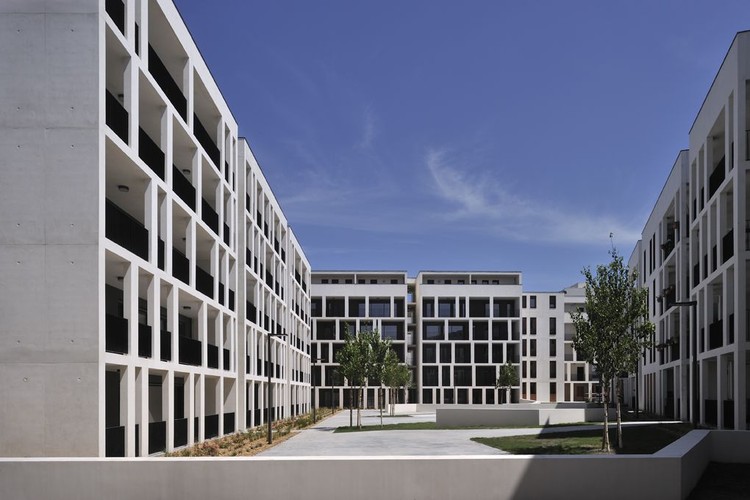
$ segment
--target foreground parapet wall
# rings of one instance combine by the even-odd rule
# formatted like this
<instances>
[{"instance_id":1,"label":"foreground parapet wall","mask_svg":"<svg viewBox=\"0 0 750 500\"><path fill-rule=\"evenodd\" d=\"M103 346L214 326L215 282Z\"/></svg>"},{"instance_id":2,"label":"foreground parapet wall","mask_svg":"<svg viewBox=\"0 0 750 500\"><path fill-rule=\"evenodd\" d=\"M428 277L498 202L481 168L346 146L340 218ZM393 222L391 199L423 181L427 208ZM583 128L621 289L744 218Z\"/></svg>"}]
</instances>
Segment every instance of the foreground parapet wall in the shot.
<instances>
[{"instance_id":1,"label":"foreground parapet wall","mask_svg":"<svg viewBox=\"0 0 750 500\"><path fill-rule=\"evenodd\" d=\"M436 409L436 422L438 427L461 427L486 425L509 426L526 426L549 425L586 422L599 422L604 420L604 410L600 407L588 407L581 405L574 407L562 407L535 405L512 405L508 407L482 408L463 407L443 408ZM615 419L615 409L609 408L609 415L610 419Z\"/></svg>"}]
</instances>

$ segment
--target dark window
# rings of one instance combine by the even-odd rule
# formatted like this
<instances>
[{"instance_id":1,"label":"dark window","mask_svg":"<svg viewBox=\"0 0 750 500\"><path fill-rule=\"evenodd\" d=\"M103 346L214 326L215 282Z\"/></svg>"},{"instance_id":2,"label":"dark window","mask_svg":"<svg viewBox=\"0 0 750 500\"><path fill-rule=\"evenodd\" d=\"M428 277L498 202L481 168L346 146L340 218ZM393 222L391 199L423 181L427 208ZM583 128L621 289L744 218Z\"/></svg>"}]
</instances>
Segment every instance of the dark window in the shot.
<instances>
[{"instance_id":1,"label":"dark window","mask_svg":"<svg viewBox=\"0 0 750 500\"><path fill-rule=\"evenodd\" d=\"M504 363L503 344L494 343L492 346L492 363L496 364L500 364Z\"/></svg>"},{"instance_id":2,"label":"dark window","mask_svg":"<svg viewBox=\"0 0 750 500\"><path fill-rule=\"evenodd\" d=\"M492 340L508 340L508 323L504 321L498 321L492 323Z\"/></svg>"},{"instance_id":3,"label":"dark window","mask_svg":"<svg viewBox=\"0 0 750 500\"><path fill-rule=\"evenodd\" d=\"M440 344L440 363L451 363L452 359L451 344Z\"/></svg>"},{"instance_id":4,"label":"dark window","mask_svg":"<svg viewBox=\"0 0 750 500\"><path fill-rule=\"evenodd\" d=\"M431 387L438 386L438 368L435 366L422 366L422 385L426 387Z\"/></svg>"},{"instance_id":5,"label":"dark window","mask_svg":"<svg viewBox=\"0 0 750 500\"><path fill-rule=\"evenodd\" d=\"M436 344L423 344L423 356L422 363L436 363Z\"/></svg>"},{"instance_id":6,"label":"dark window","mask_svg":"<svg viewBox=\"0 0 750 500\"><path fill-rule=\"evenodd\" d=\"M390 317L390 299L370 299L369 308L371 317Z\"/></svg>"},{"instance_id":7,"label":"dark window","mask_svg":"<svg viewBox=\"0 0 750 500\"><path fill-rule=\"evenodd\" d=\"M320 320L316 322L316 340L335 340L335 321L320 321Z\"/></svg>"},{"instance_id":8,"label":"dark window","mask_svg":"<svg viewBox=\"0 0 750 500\"><path fill-rule=\"evenodd\" d=\"M552 317L550 318L549 319L549 334L551 335L555 335L557 330L557 325L556 318Z\"/></svg>"},{"instance_id":9,"label":"dark window","mask_svg":"<svg viewBox=\"0 0 750 500\"><path fill-rule=\"evenodd\" d=\"M493 316L499 318L513 317L517 317L519 315L515 309L515 302L512 300L508 300L495 298L493 301Z\"/></svg>"},{"instance_id":10,"label":"dark window","mask_svg":"<svg viewBox=\"0 0 750 500\"><path fill-rule=\"evenodd\" d=\"M478 388L474 388L473 390L472 388L472 403L475 404L482 404L482 389Z\"/></svg>"},{"instance_id":11,"label":"dark window","mask_svg":"<svg viewBox=\"0 0 750 500\"><path fill-rule=\"evenodd\" d=\"M488 350L488 346L485 344L474 344L474 363L489 363Z\"/></svg>"},{"instance_id":12,"label":"dark window","mask_svg":"<svg viewBox=\"0 0 750 500\"><path fill-rule=\"evenodd\" d=\"M444 340L444 323L423 323L423 340Z\"/></svg>"},{"instance_id":13,"label":"dark window","mask_svg":"<svg viewBox=\"0 0 750 500\"><path fill-rule=\"evenodd\" d=\"M530 297L529 295L529 304L530 308L535 309L537 306L537 298L535 295L531 295Z\"/></svg>"},{"instance_id":14,"label":"dark window","mask_svg":"<svg viewBox=\"0 0 750 500\"><path fill-rule=\"evenodd\" d=\"M535 318L530 318L529 321L529 332L532 336L537 334L537 319Z\"/></svg>"},{"instance_id":15,"label":"dark window","mask_svg":"<svg viewBox=\"0 0 750 500\"><path fill-rule=\"evenodd\" d=\"M448 340L469 340L469 334L468 323L462 322L450 322L448 328Z\"/></svg>"},{"instance_id":16,"label":"dark window","mask_svg":"<svg viewBox=\"0 0 750 500\"><path fill-rule=\"evenodd\" d=\"M549 374L550 378L555 378L557 377L556 368L557 365L555 361L550 361L549 364ZM551 384L551 388L555 387L555 384Z\"/></svg>"},{"instance_id":17,"label":"dark window","mask_svg":"<svg viewBox=\"0 0 750 500\"><path fill-rule=\"evenodd\" d=\"M344 298L326 298L326 317L345 317L344 306Z\"/></svg>"},{"instance_id":18,"label":"dark window","mask_svg":"<svg viewBox=\"0 0 750 500\"><path fill-rule=\"evenodd\" d=\"M441 369L441 381L443 386L449 386L451 385L450 378L450 374L451 368L448 366L443 366ZM451 395L452 397L452 393L451 391Z\"/></svg>"},{"instance_id":19,"label":"dark window","mask_svg":"<svg viewBox=\"0 0 750 500\"><path fill-rule=\"evenodd\" d=\"M339 330L341 340L345 339L345 334L347 333L350 335L356 335L356 321L340 321Z\"/></svg>"},{"instance_id":20,"label":"dark window","mask_svg":"<svg viewBox=\"0 0 750 500\"><path fill-rule=\"evenodd\" d=\"M381 335L382 339L400 340L404 340L404 335L403 322L382 322Z\"/></svg>"},{"instance_id":21,"label":"dark window","mask_svg":"<svg viewBox=\"0 0 750 500\"><path fill-rule=\"evenodd\" d=\"M469 316L473 318L489 317L490 310L489 303L489 299L476 299L472 298L469 302L470 302L469 311Z\"/></svg>"},{"instance_id":22,"label":"dark window","mask_svg":"<svg viewBox=\"0 0 750 500\"><path fill-rule=\"evenodd\" d=\"M449 279L447 279L443 282L446 284L451 284L451 280Z\"/></svg>"},{"instance_id":23,"label":"dark window","mask_svg":"<svg viewBox=\"0 0 750 500\"><path fill-rule=\"evenodd\" d=\"M453 389L444 389L443 392L443 403L446 404L453 404L454 402L454 398Z\"/></svg>"},{"instance_id":24,"label":"dark window","mask_svg":"<svg viewBox=\"0 0 750 500\"><path fill-rule=\"evenodd\" d=\"M438 302L438 317L454 317L455 313L455 301L452 299L440 299Z\"/></svg>"},{"instance_id":25,"label":"dark window","mask_svg":"<svg viewBox=\"0 0 750 500\"><path fill-rule=\"evenodd\" d=\"M455 344L455 363L471 363L471 344Z\"/></svg>"},{"instance_id":26,"label":"dark window","mask_svg":"<svg viewBox=\"0 0 750 500\"><path fill-rule=\"evenodd\" d=\"M405 317L405 313L404 300L403 298L394 298L394 316L397 317Z\"/></svg>"},{"instance_id":27,"label":"dark window","mask_svg":"<svg viewBox=\"0 0 750 500\"><path fill-rule=\"evenodd\" d=\"M488 340L488 322L476 322L476 320L473 324L473 340Z\"/></svg>"},{"instance_id":28,"label":"dark window","mask_svg":"<svg viewBox=\"0 0 750 500\"><path fill-rule=\"evenodd\" d=\"M524 296L522 296L522 308L526 308L527 306L527 298L524 294Z\"/></svg>"},{"instance_id":29,"label":"dark window","mask_svg":"<svg viewBox=\"0 0 750 500\"><path fill-rule=\"evenodd\" d=\"M423 389L422 396L423 404L432 404L432 400L433 392L431 389Z\"/></svg>"},{"instance_id":30,"label":"dark window","mask_svg":"<svg viewBox=\"0 0 750 500\"><path fill-rule=\"evenodd\" d=\"M316 318L318 317L322 317L322 299L320 298L312 298L311 301L311 316Z\"/></svg>"},{"instance_id":31,"label":"dark window","mask_svg":"<svg viewBox=\"0 0 750 500\"><path fill-rule=\"evenodd\" d=\"M535 357L537 354L537 342L534 338L529 341L529 352L530 356Z\"/></svg>"},{"instance_id":32,"label":"dark window","mask_svg":"<svg viewBox=\"0 0 750 500\"><path fill-rule=\"evenodd\" d=\"M556 340L552 339L550 340L549 341L549 353L550 357L555 356L556 356L556 350L557 352L556 345Z\"/></svg>"},{"instance_id":33,"label":"dark window","mask_svg":"<svg viewBox=\"0 0 750 500\"><path fill-rule=\"evenodd\" d=\"M422 309L423 317L434 317L434 300L430 298L427 298L423 299L423 307Z\"/></svg>"},{"instance_id":34,"label":"dark window","mask_svg":"<svg viewBox=\"0 0 750 500\"><path fill-rule=\"evenodd\" d=\"M473 385L472 382L472 366L455 366L454 369L454 386L468 387Z\"/></svg>"},{"instance_id":35,"label":"dark window","mask_svg":"<svg viewBox=\"0 0 750 500\"><path fill-rule=\"evenodd\" d=\"M549 308L551 309L555 309L556 307L556 296L550 296L549 299Z\"/></svg>"},{"instance_id":36,"label":"dark window","mask_svg":"<svg viewBox=\"0 0 750 500\"><path fill-rule=\"evenodd\" d=\"M483 366L481 367L475 367L476 379L476 386L495 386L496 380L496 368L493 366Z\"/></svg>"},{"instance_id":37,"label":"dark window","mask_svg":"<svg viewBox=\"0 0 750 500\"><path fill-rule=\"evenodd\" d=\"M349 317L366 317L365 299L361 298L349 298Z\"/></svg>"}]
</instances>

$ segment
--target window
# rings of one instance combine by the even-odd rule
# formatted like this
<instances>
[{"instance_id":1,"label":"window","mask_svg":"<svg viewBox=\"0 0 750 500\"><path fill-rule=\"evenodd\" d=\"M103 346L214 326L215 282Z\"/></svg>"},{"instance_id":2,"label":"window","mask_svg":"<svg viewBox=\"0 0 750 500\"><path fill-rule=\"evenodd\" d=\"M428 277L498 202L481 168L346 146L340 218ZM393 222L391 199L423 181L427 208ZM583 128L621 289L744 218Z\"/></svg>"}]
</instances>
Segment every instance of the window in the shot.
<instances>
[{"instance_id":1,"label":"window","mask_svg":"<svg viewBox=\"0 0 750 500\"><path fill-rule=\"evenodd\" d=\"M484 366L480 367L475 367L476 379L476 386L490 386L494 387L496 380L496 368L493 366Z\"/></svg>"},{"instance_id":2,"label":"window","mask_svg":"<svg viewBox=\"0 0 750 500\"><path fill-rule=\"evenodd\" d=\"M455 344L455 363L471 363L471 344Z\"/></svg>"},{"instance_id":3,"label":"window","mask_svg":"<svg viewBox=\"0 0 750 500\"><path fill-rule=\"evenodd\" d=\"M492 340L508 340L508 323L504 321L496 321L492 323Z\"/></svg>"},{"instance_id":4,"label":"window","mask_svg":"<svg viewBox=\"0 0 750 500\"><path fill-rule=\"evenodd\" d=\"M453 404L454 402L454 398L453 389L444 389L443 392L443 403L446 404Z\"/></svg>"},{"instance_id":5,"label":"window","mask_svg":"<svg viewBox=\"0 0 750 500\"><path fill-rule=\"evenodd\" d=\"M450 279L446 279L444 283L447 284L451 284L451 280Z\"/></svg>"},{"instance_id":6,"label":"window","mask_svg":"<svg viewBox=\"0 0 750 500\"><path fill-rule=\"evenodd\" d=\"M345 279L345 284L352 284L353 280L351 279Z\"/></svg>"},{"instance_id":7,"label":"window","mask_svg":"<svg viewBox=\"0 0 750 500\"><path fill-rule=\"evenodd\" d=\"M422 385L426 387L431 387L438 386L438 368L434 366L424 366L422 369Z\"/></svg>"},{"instance_id":8,"label":"window","mask_svg":"<svg viewBox=\"0 0 750 500\"><path fill-rule=\"evenodd\" d=\"M527 296L523 295L525 296L522 296L522 308L527 308Z\"/></svg>"},{"instance_id":9,"label":"window","mask_svg":"<svg viewBox=\"0 0 750 500\"><path fill-rule=\"evenodd\" d=\"M376 284L378 283L377 279L371 279L370 282L370 284Z\"/></svg>"},{"instance_id":10,"label":"window","mask_svg":"<svg viewBox=\"0 0 750 500\"><path fill-rule=\"evenodd\" d=\"M404 340L404 335L403 322L386 322L382 322L381 335L383 339L400 340Z\"/></svg>"},{"instance_id":11,"label":"window","mask_svg":"<svg viewBox=\"0 0 750 500\"><path fill-rule=\"evenodd\" d=\"M349 298L349 317L366 317L365 298Z\"/></svg>"},{"instance_id":12,"label":"window","mask_svg":"<svg viewBox=\"0 0 750 500\"><path fill-rule=\"evenodd\" d=\"M344 317L345 314L344 309L344 298L326 298L326 317Z\"/></svg>"},{"instance_id":13,"label":"window","mask_svg":"<svg viewBox=\"0 0 750 500\"><path fill-rule=\"evenodd\" d=\"M529 304L530 308L535 309L537 306L537 299L536 295L533 295L529 296Z\"/></svg>"},{"instance_id":14,"label":"window","mask_svg":"<svg viewBox=\"0 0 750 500\"><path fill-rule=\"evenodd\" d=\"M451 363L452 359L451 344L440 344L440 363Z\"/></svg>"},{"instance_id":15,"label":"window","mask_svg":"<svg viewBox=\"0 0 750 500\"><path fill-rule=\"evenodd\" d=\"M328 284L329 282L329 280L324 278L325 279L321 279L321 283L324 284Z\"/></svg>"},{"instance_id":16,"label":"window","mask_svg":"<svg viewBox=\"0 0 750 500\"><path fill-rule=\"evenodd\" d=\"M529 332L532 336L537 334L537 318L530 318L529 321Z\"/></svg>"},{"instance_id":17,"label":"window","mask_svg":"<svg viewBox=\"0 0 750 500\"><path fill-rule=\"evenodd\" d=\"M332 279L331 282L333 284L338 284L339 282L339 280L337 279Z\"/></svg>"},{"instance_id":18,"label":"window","mask_svg":"<svg viewBox=\"0 0 750 500\"><path fill-rule=\"evenodd\" d=\"M476 320L473 324L473 340L488 340L488 322L476 322Z\"/></svg>"},{"instance_id":19,"label":"window","mask_svg":"<svg viewBox=\"0 0 750 500\"><path fill-rule=\"evenodd\" d=\"M339 321L339 331L340 339L345 339L345 334L348 332L349 335L356 335L357 330L355 321Z\"/></svg>"},{"instance_id":20,"label":"window","mask_svg":"<svg viewBox=\"0 0 750 500\"><path fill-rule=\"evenodd\" d=\"M315 318L322 316L322 298L317 297L311 299L311 316Z\"/></svg>"},{"instance_id":21,"label":"window","mask_svg":"<svg viewBox=\"0 0 750 500\"><path fill-rule=\"evenodd\" d=\"M494 404L495 402L495 390L494 388L492 389L486 389L485 392L485 399L486 399L485 403L488 404Z\"/></svg>"},{"instance_id":22,"label":"window","mask_svg":"<svg viewBox=\"0 0 750 500\"><path fill-rule=\"evenodd\" d=\"M405 317L404 299L402 298L394 298L394 316L397 317Z\"/></svg>"},{"instance_id":23,"label":"window","mask_svg":"<svg viewBox=\"0 0 750 500\"><path fill-rule=\"evenodd\" d=\"M531 339L529 342L529 355L534 358L537 354L537 343L536 339Z\"/></svg>"},{"instance_id":24,"label":"window","mask_svg":"<svg viewBox=\"0 0 750 500\"><path fill-rule=\"evenodd\" d=\"M360 321L360 327L359 331L362 332L369 332L373 331L373 322L371 321Z\"/></svg>"},{"instance_id":25,"label":"window","mask_svg":"<svg viewBox=\"0 0 750 500\"><path fill-rule=\"evenodd\" d=\"M529 363L529 372L530 378L536 378L537 376L537 364L534 360Z\"/></svg>"},{"instance_id":26,"label":"window","mask_svg":"<svg viewBox=\"0 0 750 500\"><path fill-rule=\"evenodd\" d=\"M443 323L423 323L423 340L444 340L444 327Z\"/></svg>"},{"instance_id":27,"label":"window","mask_svg":"<svg viewBox=\"0 0 750 500\"><path fill-rule=\"evenodd\" d=\"M423 344L423 356L422 363L436 363L436 344Z\"/></svg>"},{"instance_id":28,"label":"window","mask_svg":"<svg viewBox=\"0 0 750 500\"><path fill-rule=\"evenodd\" d=\"M484 363L489 363L488 350L488 346L485 344L474 344L474 364Z\"/></svg>"},{"instance_id":29,"label":"window","mask_svg":"<svg viewBox=\"0 0 750 500\"><path fill-rule=\"evenodd\" d=\"M515 302L512 300L493 298L493 316L497 318L517 317L518 315L515 309Z\"/></svg>"},{"instance_id":30,"label":"window","mask_svg":"<svg viewBox=\"0 0 750 500\"><path fill-rule=\"evenodd\" d=\"M369 306L370 312L370 317L390 317L390 299L372 299L371 297Z\"/></svg>"},{"instance_id":31,"label":"window","mask_svg":"<svg viewBox=\"0 0 750 500\"><path fill-rule=\"evenodd\" d=\"M490 310L489 303L489 299L478 299L472 298L469 302L469 317L476 318L489 317Z\"/></svg>"},{"instance_id":32,"label":"window","mask_svg":"<svg viewBox=\"0 0 750 500\"><path fill-rule=\"evenodd\" d=\"M316 340L335 340L335 321L316 321Z\"/></svg>"},{"instance_id":33,"label":"window","mask_svg":"<svg viewBox=\"0 0 750 500\"><path fill-rule=\"evenodd\" d=\"M549 373L550 378L555 378L557 377L557 373L556 367L557 365L555 361L550 361L549 364ZM551 384L551 387L554 387L554 384Z\"/></svg>"},{"instance_id":34,"label":"window","mask_svg":"<svg viewBox=\"0 0 750 500\"><path fill-rule=\"evenodd\" d=\"M434 299L430 298L424 298L423 301L423 305L422 309L423 317L434 317Z\"/></svg>"},{"instance_id":35,"label":"window","mask_svg":"<svg viewBox=\"0 0 750 500\"><path fill-rule=\"evenodd\" d=\"M450 386L451 384L450 379L451 381L450 376L451 368L448 366L443 366L441 369L441 381L443 386ZM452 395L452 390L451 392L451 397Z\"/></svg>"},{"instance_id":36,"label":"window","mask_svg":"<svg viewBox=\"0 0 750 500\"><path fill-rule=\"evenodd\" d=\"M549 308L552 309L556 309L556 296L550 296L549 299Z\"/></svg>"},{"instance_id":37,"label":"window","mask_svg":"<svg viewBox=\"0 0 750 500\"><path fill-rule=\"evenodd\" d=\"M551 339L550 341L549 339L549 353L550 357L558 355L556 353L557 350L556 347L557 344L555 339Z\"/></svg>"},{"instance_id":38,"label":"window","mask_svg":"<svg viewBox=\"0 0 750 500\"><path fill-rule=\"evenodd\" d=\"M398 284L398 280L396 279L391 279L390 282L392 284Z\"/></svg>"},{"instance_id":39,"label":"window","mask_svg":"<svg viewBox=\"0 0 750 500\"><path fill-rule=\"evenodd\" d=\"M454 369L454 386L465 387L472 386L472 366L455 366Z\"/></svg>"},{"instance_id":40,"label":"window","mask_svg":"<svg viewBox=\"0 0 750 500\"><path fill-rule=\"evenodd\" d=\"M492 363L497 364L504 364L503 344L492 344Z\"/></svg>"},{"instance_id":41,"label":"window","mask_svg":"<svg viewBox=\"0 0 750 500\"><path fill-rule=\"evenodd\" d=\"M482 404L482 389L478 388L474 388L473 390L472 388L472 403L475 404Z\"/></svg>"},{"instance_id":42,"label":"window","mask_svg":"<svg viewBox=\"0 0 750 500\"><path fill-rule=\"evenodd\" d=\"M455 313L455 301L452 299L440 299L438 302L438 317L454 317Z\"/></svg>"},{"instance_id":43,"label":"window","mask_svg":"<svg viewBox=\"0 0 750 500\"><path fill-rule=\"evenodd\" d=\"M448 328L448 340L469 340L469 334L468 323L462 322L450 322Z\"/></svg>"},{"instance_id":44,"label":"window","mask_svg":"<svg viewBox=\"0 0 750 500\"><path fill-rule=\"evenodd\" d=\"M549 319L549 334L551 335L555 335L557 331L557 325L556 318L552 317L550 318Z\"/></svg>"},{"instance_id":45,"label":"window","mask_svg":"<svg viewBox=\"0 0 750 500\"><path fill-rule=\"evenodd\" d=\"M432 400L433 392L431 389L423 389L422 396L422 402L425 404L432 404Z\"/></svg>"},{"instance_id":46,"label":"window","mask_svg":"<svg viewBox=\"0 0 750 500\"><path fill-rule=\"evenodd\" d=\"M434 280L432 279L427 279L427 284L434 284Z\"/></svg>"}]
</instances>

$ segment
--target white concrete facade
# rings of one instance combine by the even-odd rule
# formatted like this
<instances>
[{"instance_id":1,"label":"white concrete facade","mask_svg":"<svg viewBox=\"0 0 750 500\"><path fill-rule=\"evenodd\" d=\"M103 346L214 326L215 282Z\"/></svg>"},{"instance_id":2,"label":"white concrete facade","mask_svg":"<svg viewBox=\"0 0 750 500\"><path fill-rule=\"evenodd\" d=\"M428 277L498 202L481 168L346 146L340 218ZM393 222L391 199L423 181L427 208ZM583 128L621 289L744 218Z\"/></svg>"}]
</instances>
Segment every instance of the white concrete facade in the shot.
<instances>
[{"instance_id":1,"label":"white concrete facade","mask_svg":"<svg viewBox=\"0 0 750 500\"><path fill-rule=\"evenodd\" d=\"M748 390L750 386L748 310L750 301L748 272L750 213L747 197L748 186L750 113L750 31L737 34L690 130L689 149L680 153L630 260L630 266L640 272L641 285L650 290L650 316L656 327L654 348L645 353L635 384L631 384L631 394L637 389L639 405L649 411L723 429L747 429L750 423Z\"/></svg>"},{"instance_id":2,"label":"white concrete facade","mask_svg":"<svg viewBox=\"0 0 750 500\"><path fill-rule=\"evenodd\" d=\"M0 54L0 85L3 89L1 186L0 274L5 277L0 298L0 369L3 405L0 411L0 455L140 456L185 445L263 422L265 405L265 352L268 331L288 334L272 341L276 416L290 416L309 407L309 265L245 141L238 137L238 126L172 1L164 0L90 1L42 5L14 2L0 7L2 50ZM247 320L247 303L254 303L265 322Z\"/></svg>"}]
</instances>

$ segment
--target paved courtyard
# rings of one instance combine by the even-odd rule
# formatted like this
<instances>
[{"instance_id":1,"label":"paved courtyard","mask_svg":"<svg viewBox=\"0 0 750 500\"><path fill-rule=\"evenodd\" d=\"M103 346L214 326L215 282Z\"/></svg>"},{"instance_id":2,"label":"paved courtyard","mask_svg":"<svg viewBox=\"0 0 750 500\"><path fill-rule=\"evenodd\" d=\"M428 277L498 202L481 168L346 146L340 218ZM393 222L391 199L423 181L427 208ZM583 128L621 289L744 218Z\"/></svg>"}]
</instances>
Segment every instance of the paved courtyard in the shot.
<instances>
[{"instance_id":1,"label":"paved courtyard","mask_svg":"<svg viewBox=\"0 0 750 500\"><path fill-rule=\"evenodd\" d=\"M557 427L553 429L528 428L494 429L391 430L341 433L333 433L338 426L349 426L349 411L347 410L319 422L316 426L302 431L288 440L260 454L259 456L341 456L456 455L491 455L506 454L503 451L471 441L471 437L498 437L514 435L531 435L543 432L562 432L566 430L596 428L596 426L583 426ZM384 417L383 421L385 425L406 422L435 422L435 412L413 414L408 416ZM378 410L365 410L362 414L362 426L379 426L380 421ZM353 420L356 422L356 411Z\"/></svg>"}]
</instances>

